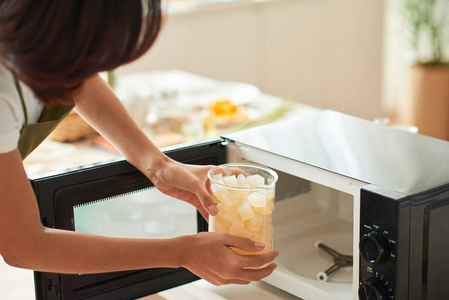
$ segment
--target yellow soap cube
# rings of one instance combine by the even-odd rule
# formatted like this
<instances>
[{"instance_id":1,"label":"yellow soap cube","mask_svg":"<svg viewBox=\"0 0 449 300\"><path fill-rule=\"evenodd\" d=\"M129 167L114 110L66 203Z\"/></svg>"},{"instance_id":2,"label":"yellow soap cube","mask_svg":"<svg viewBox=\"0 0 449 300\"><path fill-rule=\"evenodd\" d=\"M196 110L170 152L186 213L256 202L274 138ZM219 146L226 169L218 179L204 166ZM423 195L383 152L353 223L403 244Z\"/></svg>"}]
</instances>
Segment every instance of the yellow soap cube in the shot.
<instances>
[{"instance_id":1,"label":"yellow soap cube","mask_svg":"<svg viewBox=\"0 0 449 300\"><path fill-rule=\"evenodd\" d=\"M237 177L237 181L239 186L246 184L247 184L247 182L246 178L243 174L239 174ZM249 185L248 186L249 188Z\"/></svg>"},{"instance_id":2,"label":"yellow soap cube","mask_svg":"<svg viewBox=\"0 0 449 300\"><path fill-rule=\"evenodd\" d=\"M238 211L236 207L230 207L230 208L224 211L223 214L224 214L223 217L225 221L231 224L241 222L241 219Z\"/></svg>"},{"instance_id":3,"label":"yellow soap cube","mask_svg":"<svg viewBox=\"0 0 449 300\"><path fill-rule=\"evenodd\" d=\"M247 196L247 198L252 207L265 207L267 206L266 202L266 198L263 194L256 192L254 192Z\"/></svg>"},{"instance_id":4,"label":"yellow soap cube","mask_svg":"<svg viewBox=\"0 0 449 300\"><path fill-rule=\"evenodd\" d=\"M254 214L252 209L248 202L246 202L238 206L238 211L243 221L245 221L250 219L254 217Z\"/></svg>"},{"instance_id":5,"label":"yellow soap cube","mask_svg":"<svg viewBox=\"0 0 449 300\"><path fill-rule=\"evenodd\" d=\"M260 193L264 195L268 198L273 198L274 196L274 188L267 185L260 185L261 188L257 190Z\"/></svg>"},{"instance_id":6,"label":"yellow soap cube","mask_svg":"<svg viewBox=\"0 0 449 300\"><path fill-rule=\"evenodd\" d=\"M235 175L231 175L233 176L227 176L223 178L223 181L225 185L232 186L237 186L238 184L237 179Z\"/></svg>"},{"instance_id":7,"label":"yellow soap cube","mask_svg":"<svg viewBox=\"0 0 449 300\"><path fill-rule=\"evenodd\" d=\"M227 210L229 207L236 206L241 202L242 198L239 194L235 194L228 193L224 194L223 193L221 200L220 198L220 202L224 205Z\"/></svg>"},{"instance_id":8,"label":"yellow soap cube","mask_svg":"<svg viewBox=\"0 0 449 300\"><path fill-rule=\"evenodd\" d=\"M221 186L217 184L213 184L211 185L211 189L212 191L214 196L217 198L218 202L221 202L223 197L223 195L228 194L228 193L226 188Z\"/></svg>"},{"instance_id":9,"label":"yellow soap cube","mask_svg":"<svg viewBox=\"0 0 449 300\"><path fill-rule=\"evenodd\" d=\"M250 186L251 187L258 187L265 184L264 180L265 179L261 176L257 174L253 175L251 175L246 178L246 184L247 182Z\"/></svg>"},{"instance_id":10,"label":"yellow soap cube","mask_svg":"<svg viewBox=\"0 0 449 300\"><path fill-rule=\"evenodd\" d=\"M217 175L213 175L212 177L214 181L218 181L223 180L223 175L221 174L215 174Z\"/></svg>"},{"instance_id":11,"label":"yellow soap cube","mask_svg":"<svg viewBox=\"0 0 449 300\"><path fill-rule=\"evenodd\" d=\"M213 225L212 230L215 232L229 232L230 226L230 224L222 221L218 222L215 222Z\"/></svg>"},{"instance_id":12,"label":"yellow soap cube","mask_svg":"<svg viewBox=\"0 0 449 300\"><path fill-rule=\"evenodd\" d=\"M242 237L250 238L252 237L252 233L245 228L243 223L235 223L233 224L232 224L229 230L229 232L230 234Z\"/></svg>"},{"instance_id":13,"label":"yellow soap cube","mask_svg":"<svg viewBox=\"0 0 449 300\"><path fill-rule=\"evenodd\" d=\"M246 221L245 222L246 226L249 230L253 232L258 231L261 229L263 220L263 217L257 215L252 218Z\"/></svg>"}]
</instances>

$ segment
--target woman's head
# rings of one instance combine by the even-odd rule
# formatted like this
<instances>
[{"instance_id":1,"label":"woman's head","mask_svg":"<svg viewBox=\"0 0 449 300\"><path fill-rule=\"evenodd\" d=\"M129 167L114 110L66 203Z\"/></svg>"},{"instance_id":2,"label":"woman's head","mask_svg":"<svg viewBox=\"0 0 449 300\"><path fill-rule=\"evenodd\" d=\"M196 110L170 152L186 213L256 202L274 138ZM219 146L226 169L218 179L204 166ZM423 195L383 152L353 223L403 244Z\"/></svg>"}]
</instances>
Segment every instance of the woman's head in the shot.
<instances>
[{"instance_id":1,"label":"woman's head","mask_svg":"<svg viewBox=\"0 0 449 300\"><path fill-rule=\"evenodd\" d=\"M89 77L98 72L114 69L121 65L132 61L144 54L152 45L158 34L161 24L161 0L32 0L0 0L0 56L3 64L34 91L37 97L47 102L70 98L71 91Z\"/></svg>"}]
</instances>

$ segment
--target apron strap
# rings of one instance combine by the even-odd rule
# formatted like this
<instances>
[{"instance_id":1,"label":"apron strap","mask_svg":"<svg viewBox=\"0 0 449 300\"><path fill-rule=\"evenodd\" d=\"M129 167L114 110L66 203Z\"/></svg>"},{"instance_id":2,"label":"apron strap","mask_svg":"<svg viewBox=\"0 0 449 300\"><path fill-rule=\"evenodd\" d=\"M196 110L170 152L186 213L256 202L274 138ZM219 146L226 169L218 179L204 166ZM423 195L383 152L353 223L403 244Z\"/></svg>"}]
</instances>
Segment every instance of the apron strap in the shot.
<instances>
[{"instance_id":1,"label":"apron strap","mask_svg":"<svg viewBox=\"0 0 449 300\"><path fill-rule=\"evenodd\" d=\"M24 113L24 120L25 120L24 124L21 129L21 133L23 129L28 123L28 116L24 98L23 95L23 91L17 78L15 74L13 74L14 82L19 95Z\"/></svg>"},{"instance_id":2,"label":"apron strap","mask_svg":"<svg viewBox=\"0 0 449 300\"><path fill-rule=\"evenodd\" d=\"M37 123L29 124L28 116L22 89L16 76L14 76L14 80L22 105L24 112L25 122L20 131L20 135L18 143L18 148L23 160L43 141L70 112L74 106L52 105L48 105L44 106L39 119Z\"/></svg>"}]
</instances>

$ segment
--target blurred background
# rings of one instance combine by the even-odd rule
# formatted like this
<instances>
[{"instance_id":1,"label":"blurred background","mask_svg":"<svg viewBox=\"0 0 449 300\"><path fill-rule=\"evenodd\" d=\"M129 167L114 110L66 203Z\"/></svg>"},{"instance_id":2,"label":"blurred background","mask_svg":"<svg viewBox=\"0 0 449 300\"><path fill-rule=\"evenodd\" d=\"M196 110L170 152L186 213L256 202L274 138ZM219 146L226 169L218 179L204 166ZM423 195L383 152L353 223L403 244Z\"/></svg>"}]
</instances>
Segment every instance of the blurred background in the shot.
<instances>
[{"instance_id":1,"label":"blurred background","mask_svg":"<svg viewBox=\"0 0 449 300\"><path fill-rule=\"evenodd\" d=\"M169 15L161 35L155 46L144 58L120 70L126 72L154 69L179 69L217 79L241 81L255 85L264 92L281 97L290 97L296 101L324 108L328 108L372 119L382 115L382 90L384 39L384 3L378 0L282 0L262 1L170 0L169 5Z\"/></svg>"},{"instance_id":2,"label":"blurred background","mask_svg":"<svg viewBox=\"0 0 449 300\"><path fill-rule=\"evenodd\" d=\"M153 48L140 59L118 69L102 74L103 78L109 82L132 116L157 146L164 147L218 136L226 133L326 109L330 109L391 126L449 141L449 69L447 61L449 53L449 0L205 0L167 0L163 28ZM120 156L114 148L72 112L43 145L24 162L31 174ZM66 157L75 157L75 161L68 162ZM86 149L85 156L79 151ZM68 155L77 151L77 156Z\"/></svg>"},{"instance_id":3,"label":"blurred background","mask_svg":"<svg viewBox=\"0 0 449 300\"><path fill-rule=\"evenodd\" d=\"M371 120L379 119L383 122L404 126L417 126L420 133L449 140L449 78L446 58L449 51L449 26L447 18L449 7L448 0L267 0L170 0L168 4L168 17L162 33L155 47L142 59L120 70L124 72L179 69L216 79L241 81L255 85L263 92L321 108L332 109Z\"/></svg>"},{"instance_id":4,"label":"blurred background","mask_svg":"<svg viewBox=\"0 0 449 300\"><path fill-rule=\"evenodd\" d=\"M154 47L139 60L115 70L102 74L114 89L132 116L159 148L194 141L287 118L296 117L326 108L440 139L449 140L449 70L447 62L449 47L448 0L168 0L164 27ZM73 111L58 127L55 132L24 161L27 174L33 175L119 157L119 153L78 116ZM32 272L8 267L0 260L0 273L5 275L0 284L1 292L15 294L14 299L31 299L33 294ZM27 275L30 283L24 288L23 280Z\"/></svg>"}]
</instances>

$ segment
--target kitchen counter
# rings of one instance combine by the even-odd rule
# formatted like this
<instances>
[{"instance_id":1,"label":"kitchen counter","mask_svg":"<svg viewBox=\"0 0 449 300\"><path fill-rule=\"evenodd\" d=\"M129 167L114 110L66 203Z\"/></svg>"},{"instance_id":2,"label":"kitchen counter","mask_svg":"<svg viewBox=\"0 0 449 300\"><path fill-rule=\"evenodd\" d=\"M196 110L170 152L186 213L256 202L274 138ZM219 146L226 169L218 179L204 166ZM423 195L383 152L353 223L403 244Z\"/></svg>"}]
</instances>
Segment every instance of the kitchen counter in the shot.
<instances>
[{"instance_id":1,"label":"kitchen counter","mask_svg":"<svg viewBox=\"0 0 449 300\"><path fill-rule=\"evenodd\" d=\"M141 298L140 300L235 300L247 299L251 300L255 299L260 300L293 300L298 298L263 282L254 282L248 285L213 286L204 280L200 280L168 290L159 293L159 294ZM0 298L7 300L30 300L35 299L34 292L34 280L32 271L15 268L9 266L0 258Z\"/></svg>"},{"instance_id":2,"label":"kitchen counter","mask_svg":"<svg viewBox=\"0 0 449 300\"><path fill-rule=\"evenodd\" d=\"M178 287L157 294L167 300L226 300L239 300L243 299L252 300L298 300L298 298L263 282L254 282L248 285L237 285L215 286L203 280L201 280ZM139 300L153 300L145 297Z\"/></svg>"},{"instance_id":3,"label":"kitchen counter","mask_svg":"<svg viewBox=\"0 0 449 300\"><path fill-rule=\"evenodd\" d=\"M320 111L321 109L261 92L258 88L248 84L237 82L223 82L179 70L172 70L168 71L154 71L125 74L117 76L116 92L122 100L129 113L155 144L162 149L186 143L193 143L206 139L217 137L221 135L259 125L302 116ZM119 153L112 151L106 147L105 143L98 143L98 139L89 137L79 141L68 143L60 143L47 139L23 161L25 168L29 176L40 174L121 157ZM181 106L187 104L191 107L182 107L192 114L197 133L187 133L153 134L147 123L149 107L160 94L173 94L175 85L179 89L176 93L180 99L177 103ZM206 106L205 101L206 97L224 97L228 92L231 96L230 100L244 107L250 116L250 120L245 123L223 127L218 127L212 132L200 132L203 125L200 113L197 109ZM171 99L156 99L159 103ZM200 87L207 86L202 93ZM211 92L215 88L221 92Z\"/></svg>"}]
</instances>

